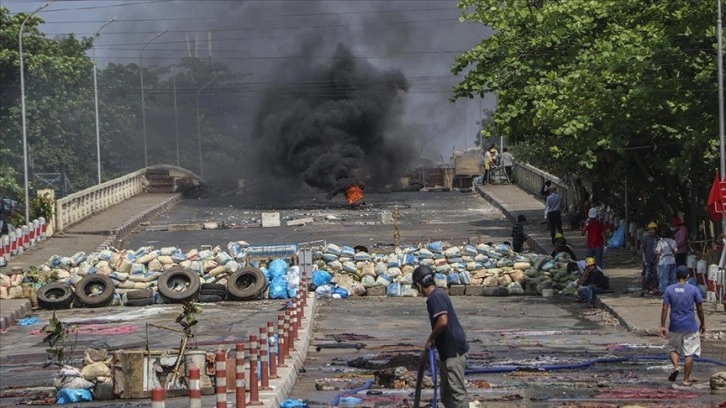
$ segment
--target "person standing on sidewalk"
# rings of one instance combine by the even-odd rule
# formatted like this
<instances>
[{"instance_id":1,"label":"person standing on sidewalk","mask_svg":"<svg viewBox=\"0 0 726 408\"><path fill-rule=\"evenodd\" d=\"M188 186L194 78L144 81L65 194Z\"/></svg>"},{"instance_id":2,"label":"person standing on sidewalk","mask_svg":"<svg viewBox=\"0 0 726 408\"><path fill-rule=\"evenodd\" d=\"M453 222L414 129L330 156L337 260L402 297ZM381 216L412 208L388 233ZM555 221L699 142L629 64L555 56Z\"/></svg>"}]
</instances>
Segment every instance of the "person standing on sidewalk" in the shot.
<instances>
[{"instance_id":1,"label":"person standing on sidewalk","mask_svg":"<svg viewBox=\"0 0 726 408\"><path fill-rule=\"evenodd\" d=\"M676 243L672 238L672 232L669 230L665 230L656 245L656 255L658 259L658 286L660 294L664 294L667 287L674 284L676 281L676 262L675 257L676 247Z\"/></svg>"},{"instance_id":2,"label":"person standing on sidewalk","mask_svg":"<svg viewBox=\"0 0 726 408\"><path fill-rule=\"evenodd\" d=\"M493 164L492 153L488 150L487 150L484 155L483 163L482 163L484 170L483 176L482 179L482 185L484 185L488 184L490 176L492 164Z\"/></svg>"},{"instance_id":3,"label":"person standing on sidewalk","mask_svg":"<svg viewBox=\"0 0 726 408\"><path fill-rule=\"evenodd\" d=\"M688 235L688 230L684 224L683 220L680 216L676 216L672 221L672 230L674 234L673 238L676 244L675 262L677 266L686 265L689 248Z\"/></svg>"},{"instance_id":4,"label":"person standing on sidewalk","mask_svg":"<svg viewBox=\"0 0 726 408\"><path fill-rule=\"evenodd\" d=\"M513 161L514 159L511 153L509 153L508 148L504 147L502 151L501 158L501 163L504 168L509 182L513 184Z\"/></svg>"},{"instance_id":5,"label":"person standing on sidewalk","mask_svg":"<svg viewBox=\"0 0 726 408\"><path fill-rule=\"evenodd\" d=\"M687 266L679 266L676 271L677 283L667 287L663 300L661 319L660 335L668 340L667 348L674 369L667 380L674 382L679 374L679 356L684 356L684 376L682 384L688 386L692 385L691 374L693 367L693 356L700 357L701 350L699 332L702 334L706 332L704 314L702 305L703 299L699 288L686 282L689 273ZM695 325L694 306L700 322L700 326ZM666 329L666 320L670 316L670 323Z\"/></svg>"},{"instance_id":6,"label":"person standing on sidewalk","mask_svg":"<svg viewBox=\"0 0 726 408\"><path fill-rule=\"evenodd\" d=\"M544 215L549 225L552 243L555 244L555 236L557 232L563 234L561 213L562 209L562 201L561 197L557 192L557 186L553 184L549 187L550 194L546 197Z\"/></svg>"},{"instance_id":7,"label":"person standing on sidewalk","mask_svg":"<svg viewBox=\"0 0 726 408\"><path fill-rule=\"evenodd\" d=\"M583 226L581 230L581 235L586 235L586 248L585 257L594 257L598 267L603 268L603 257L605 242L606 227L605 226L598 216L598 212L596 208L590 208L588 211L588 218Z\"/></svg>"},{"instance_id":8,"label":"person standing on sidewalk","mask_svg":"<svg viewBox=\"0 0 726 408\"><path fill-rule=\"evenodd\" d=\"M469 348L464 330L460 324L452 303L446 292L436 286L434 282L434 272L429 266L419 266L412 272L412 287L427 298L426 303L430 322L432 330L425 344L425 350L435 346L438 352L440 361L441 397L443 403L446 408L469 408L466 384L465 371L467 355Z\"/></svg>"},{"instance_id":9,"label":"person standing on sidewalk","mask_svg":"<svg viewBox=\"0 0 726 408\"><path fill-rule=\"evenodd\" d=\"M643 257L643 270L641 276L641 297L645 296L647 292L654 290L657 286L657 264L656 245L658 241L658 238L656 234L658 226L655 222L650 222L647 226L647 231L642 235L641 246Z\"/></svg>"}]
</instances>

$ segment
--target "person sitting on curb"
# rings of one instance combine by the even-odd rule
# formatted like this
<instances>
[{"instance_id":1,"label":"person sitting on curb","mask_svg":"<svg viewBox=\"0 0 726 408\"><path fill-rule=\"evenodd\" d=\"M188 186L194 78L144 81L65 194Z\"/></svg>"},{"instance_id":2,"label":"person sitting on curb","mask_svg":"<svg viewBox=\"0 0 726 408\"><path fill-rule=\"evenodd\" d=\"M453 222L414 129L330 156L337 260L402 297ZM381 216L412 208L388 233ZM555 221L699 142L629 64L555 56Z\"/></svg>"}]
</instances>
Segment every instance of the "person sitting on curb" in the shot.
<instances>
[{"instance_id":1,"label":"person sitting on curb","mask_svg":"<svg viewBox=\"0 0 726 408\"><path fill-rule=\"evenodd\" d=\"M609 280L597 266L596 261L594 257L588 257L586 260L586 265L584 273L578 284L579 285L578 292L582 295L583 299L588 305L593 306L594 297L595 295L605 293L609 287Z\"/></svg>"},{"instance_id":2,"label":"person sitting on curb","mask_svg":"<svg viewBox=\"0 0 726 408\"><path fill-rule=\"evenodd\" d=\"M556 258L559 253L564 253L568 254L573 261L577 261L577 257L572 249L567 243L566 239L562 233L557 233L554 238L554 249L551 255L552 258Z\"/></svg>"}]
</instances>

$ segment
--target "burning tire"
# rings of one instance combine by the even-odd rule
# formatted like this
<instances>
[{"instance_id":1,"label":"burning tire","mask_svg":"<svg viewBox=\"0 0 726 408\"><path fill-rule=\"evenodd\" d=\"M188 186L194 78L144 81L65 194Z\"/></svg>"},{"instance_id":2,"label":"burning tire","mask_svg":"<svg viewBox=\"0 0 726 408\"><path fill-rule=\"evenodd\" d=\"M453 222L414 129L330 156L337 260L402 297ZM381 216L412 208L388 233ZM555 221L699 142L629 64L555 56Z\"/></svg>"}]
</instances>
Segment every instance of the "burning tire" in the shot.
<instances>
[{"instance_id":1,"label":"burning tire","mask_svg":"<svg viewBox=\"0 0 726 408\"><path fill-rule=\"evenodd\" d=\"M115 286L112 279L108 276L100 274L93 274L83 277L75 286L75 296L81 304L87 307L102 307L110 304L113 299L115 290Z\"/></svg>"},{"instance_id":2,"label":"burning tire","mask_svg":"<svg viewBox=\"0 0 726 408\"><path fill-rule=\"evenodd\" d=\"M37 294L38 305L43 309L52 310L68 309L73 301L73 293L70 287L64 283L54 282L55 283L50 283L43 286L38 289Z\"/></svg>"},{"instance_id":3,"label":"burning tire","mask_svg":"<svg viewBox=\"0 0 726 408\"><path fill-rule=\"evenodd\" d=\"M245 267L235 272L228 278L227 287L227 292L228 298L239 300L251 300L260 296L265 290L267 285L265 275L260 269L252 267Z\"/></svg>"},{"instance_id":4,"label":"burning tire","mask_svg":"<svg viewBox=\"0 0 726 408\"><path fill-rule=\"evenodd\" d=\"M159 278L157 283L159 294L165 298L169 303L177 303L191 299L197 296L200 286L200 280L197 274L187 268L179 267L173 267L163 273Z\"/></svg>"}]
</instances>

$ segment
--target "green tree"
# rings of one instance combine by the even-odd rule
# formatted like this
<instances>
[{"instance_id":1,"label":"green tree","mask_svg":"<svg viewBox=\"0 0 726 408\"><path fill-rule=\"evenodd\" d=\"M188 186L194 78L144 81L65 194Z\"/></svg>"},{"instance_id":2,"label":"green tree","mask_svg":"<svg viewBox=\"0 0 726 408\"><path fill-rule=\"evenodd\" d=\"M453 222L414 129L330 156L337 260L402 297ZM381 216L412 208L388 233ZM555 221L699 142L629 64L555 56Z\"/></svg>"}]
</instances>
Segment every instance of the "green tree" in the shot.
<instances>
[{"instance_id":1,"label":"green tree","mask_svg":"<svg viewBox=\"0 0 726 408\"><path fill-rule=\"evenodd\" d=\"M635 214L651 217L654 209L665 215L679 207L694 213L701 209L716 163L717 92L715 51L714 8L711 2L634 0L543 0L533 1L461 0L462 20L478 22L492 28L492 35L456 59L452 72L463 75L462 81L455 86L453 99L478 96L493 92L498 98L493 124L499 133L520 144L519 157L562 175L576 172L589 176L596 185L608 186L599 198L615 208L622 208L622 180L627 176Z\"/></svg>"}]
</instances>

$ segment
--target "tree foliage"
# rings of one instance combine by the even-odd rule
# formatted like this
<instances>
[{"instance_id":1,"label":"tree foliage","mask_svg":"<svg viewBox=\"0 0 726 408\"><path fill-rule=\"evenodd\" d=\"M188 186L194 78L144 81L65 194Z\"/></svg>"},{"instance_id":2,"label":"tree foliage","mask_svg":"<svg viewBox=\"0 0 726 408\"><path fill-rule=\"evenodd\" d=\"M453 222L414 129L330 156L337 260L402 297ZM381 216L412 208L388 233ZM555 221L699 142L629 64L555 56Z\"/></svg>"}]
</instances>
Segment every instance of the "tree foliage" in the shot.
<instances>
[{"instance_id":1,"label":"tree foliage","mask_svg":"<svg viewBox=\"0 0 726 408\"><path fill-rule=\"evenodd\" d=\"M624 178L628 180L632 218L646 221L658 210L663 218L679 207L694 215L701 209L718 163L715 7L712 3L683 0L461 0L462 20L478 22L491 28L493 34L456 59L451 71L464 77L455 87L453 99L480 96L491 92L497 95L497 109L490 127L519 145L519 157L561 175L576 173L590 177L601 200L617 209L622 208Z\"/></svg>"}]
</instances>

